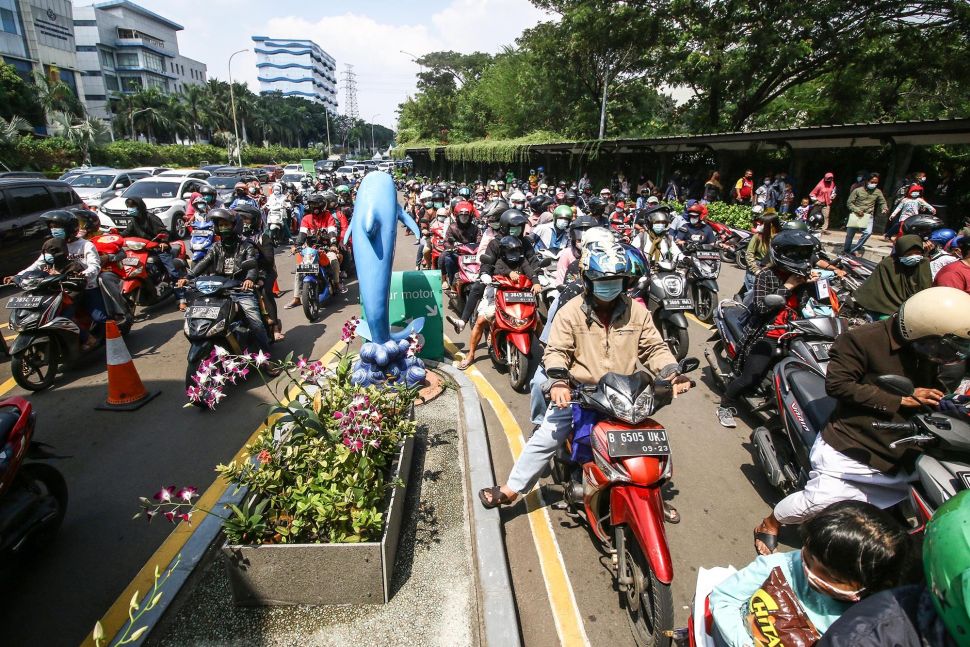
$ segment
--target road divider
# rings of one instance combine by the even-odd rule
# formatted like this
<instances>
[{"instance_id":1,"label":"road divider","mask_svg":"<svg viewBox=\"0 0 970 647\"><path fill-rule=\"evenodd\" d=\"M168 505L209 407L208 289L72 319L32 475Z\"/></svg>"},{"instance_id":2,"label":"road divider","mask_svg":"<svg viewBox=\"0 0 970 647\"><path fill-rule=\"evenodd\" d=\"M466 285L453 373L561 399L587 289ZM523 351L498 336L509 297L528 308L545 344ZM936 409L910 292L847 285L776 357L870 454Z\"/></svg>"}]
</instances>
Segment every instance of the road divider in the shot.
<instances>
[{"instance_id":1,"label":"road divider","mask_svg":"<svg viewBox=\"0 0 970 647\"><path fill-rule=\"evenodd\" d=\"M565 646L588 646L589 642L574 593L552 525L547 506L542 498L540 490L535 490L524 498L528 517L560 643ZM518 459L522 452L525 442L523 433L514 416L499 394L480 371L473 366L463 372L475 385L481 398L489 403L502 426L514 460ZM444 341L446 351L456 359L461 359L462 354L451 340L446 336ZM473 502L477 497L477 492L472 492Z\"/></svg>"}]
</instances>

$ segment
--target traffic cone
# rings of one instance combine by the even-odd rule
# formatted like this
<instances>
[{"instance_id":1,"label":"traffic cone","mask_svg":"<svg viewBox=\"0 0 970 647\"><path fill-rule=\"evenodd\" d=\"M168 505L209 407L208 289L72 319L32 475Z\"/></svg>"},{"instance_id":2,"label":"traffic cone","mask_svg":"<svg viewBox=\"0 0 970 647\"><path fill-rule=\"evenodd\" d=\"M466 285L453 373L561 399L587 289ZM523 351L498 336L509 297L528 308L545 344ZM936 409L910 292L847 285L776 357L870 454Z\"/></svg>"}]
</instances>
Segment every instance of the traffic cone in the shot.
<instances>
[{"instance_id":1,"label":"traffic cone","mask_svg":"<svg viewBox=\"0 0 970 647\"><path fill-rule=\"evenodd\" d=\"M282 295L277 279L274 279L273 289L272 290L275 297L278 298Z\"/></svg>"},{"instance_id":2,"label":"traffic cone","mask_svg":"<svg viewBox=\"0 0 970 647\"><path fill-rule=\"evenodd\" d=\"M109 319L106 323L106 341L108 384L108 396L104 404L94 408L99 410L122 411L134 411L159 395L161 391L148 392L142 383L115 321Z\"/></svg>"}]
</instances>

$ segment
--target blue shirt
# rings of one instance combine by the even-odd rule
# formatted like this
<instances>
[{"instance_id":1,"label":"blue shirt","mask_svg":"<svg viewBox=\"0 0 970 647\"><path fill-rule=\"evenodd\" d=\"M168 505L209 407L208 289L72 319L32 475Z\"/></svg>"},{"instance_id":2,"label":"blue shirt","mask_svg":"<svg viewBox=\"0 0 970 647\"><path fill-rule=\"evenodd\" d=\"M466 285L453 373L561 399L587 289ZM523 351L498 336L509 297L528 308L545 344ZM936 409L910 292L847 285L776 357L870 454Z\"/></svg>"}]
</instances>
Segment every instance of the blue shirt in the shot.
<instances>
[{"instance_id":1,"label":"blue shirt","mask_svg":"<svg viewBox=\"0 0 970 647\"><path fill-rule=\"evenodd\" d=\"M712 244L716 242L716 236L713 229L707 224L701 221L697 226L691 225L689 222L677 231L676 240L690 242L698 244Z\"/></svg>"}]
</instances>

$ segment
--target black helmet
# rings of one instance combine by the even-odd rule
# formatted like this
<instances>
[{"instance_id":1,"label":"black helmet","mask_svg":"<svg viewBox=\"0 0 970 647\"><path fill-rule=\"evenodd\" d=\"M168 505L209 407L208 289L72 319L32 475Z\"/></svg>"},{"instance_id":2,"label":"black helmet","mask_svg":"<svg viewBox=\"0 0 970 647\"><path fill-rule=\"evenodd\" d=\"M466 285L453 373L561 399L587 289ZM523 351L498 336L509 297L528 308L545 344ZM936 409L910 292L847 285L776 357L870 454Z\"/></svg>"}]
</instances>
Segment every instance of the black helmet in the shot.
<instances>
[{"instance_id":1,"label":"black helmet","mask_svg":"<svg viewBox=\"0 0 970 647\"><path fill-rule=\"evenodd\" d=\"M51 210L41 216L49 228L53 227L65 229L66 235L66 240L72 240L77 234L79 226L78 220L75 214L65 210Z\"/></svg>"},{"instance_id":2,"label":"black helmet","mask_svg":"<svg viewBox=\"0 0 970 647\"><path fill-rule=\"evenodd\" d=\"M482 216L485 218L486 222L491 222L499 219L505 211L509 210L509 203L503 199L500 198L491 200L485 204L482 210Z\"/></svg>"},{"instance_id":3,"label":"black helmet","mask_svg":"<svg viewBox=\"0 0 970 647\"><path fill-rule=\"evenodd\" d=\"M442 191L436 189L430 198L433 203L442 203L442 204L446 201L446 197Z\"/></svg>"},{"instance_id":4,"label":"black helmet","mask_svg":"<svg viewBox=\"0 0 970 647\"><path fill-rule=\"evenodd\" d=\"M462 186L458 191L458 195L467 200L470 200L472 195L471 190L466 186Z\"/></svg>"},{"instance_id":5,"label":"black helmet","mask_svg":"<svg viewBox=\"0 0 970 647\"><path fill-rule=\"evenodd\" d=\"M506 236L510 235L510 228L515 227L522 227L524 232L524 227L527 222L526 216L519 209L508 209L501 215L500 222L501 235Z\"/></svg>"},{"instance_id":6,"label":"black helmet","mask_svg":"<svg viewBox=\"0 0 970 647\"><path fill-rule=\"evenodd\" d=\"M597 197L594 197L587 201L587 205L589 213L594 216L602 216L605 212L607 206L605 201Z\"/></svg>"},{"instance_id":7,"label":"black helmet","mask_svg":"<svg viewBox=\"0 0 970 647\"><path fill-rule=\"evenodd\" d=\"M247 217L254 222L252 229L258 231L261 225L262 214L260 209L250 204L241 204L234 209L238 218Z\"/></svg>"},{"instance_id":8,"label":"black helmet","mask_svg":"<svg viewBox=\"0 0 970 647\"><path fill-rule=\"evenodd\" d=\"M670 225L670 208L664 205L656 205L656 206L643 210L650 225L662 223Z\"/></svg>"},{"instance_id":9,"label":"black helmet","mask_svg":"<svg viewBox=\"0 0 970 647\"><path fill-rule=\"evenodd\" d=\"M575 206L577 199L575 192L571 191L565 191L565 203L570 206Z\"/></svg>"},{"instance_id":10,"label":"black helmet","mask_svg":"<svg viewBox=\"0 0 970 647\"><path fill-rule=\"evenodd\" d=\"M218 227L218 221L224 221L230 224L234 227L237 221L237 216L235 212L226 208L218 208L208 212L208 219L213 222L216 227Z\"/></svg>"},{"instance_id":11,"label":"black helmet","mask_svg":"<svg viewBox=\"0 0 970 647\"><path fill-rule=\"evenodd\" d=\"M99 231L100 229L100 219L97 214L87 209L81 208L76 208L71 210L77 219L79 228L84 228L86 232Z\"/></svg>"},{"instance_id":12,"label":"black helmet","mask_svg":"<svg viewBox=\"0 0 970 647\"><path fill-rule=\"evenodd\" d=\"M325 205L325 199L323 195L318 193L312 193L307 199L307 206L312 207L316 205L320 205L321 206Z\"/></svg>"},{"instance_id":13,"label":"black helmet","mask_svg":"<svg viewBox=\"0 0 970 647\"><path fill-rule=\"evenodd\" d=\"M570 238L577 244L582 241L582 237L588 229L598 226L598 222L590 216L586 215L582 215L573 220L569 226Z\"/></svg>"},{"instance_id":14,"label":"black helmet","mask_svg":"<svg viewBox=\"0 0 970 647\"><path fill-rule=\"evenodd\" d=\"M515 266L520 263L524 255L523 245L520 239L511 235L507 235L499 240L499 252L504 261L511 266Z\"/></svg>"},{"instance_id":15,"label":"black helmet","mask_svg":"<svg viewBox=\"0 0 970 647\"><path fill-rule=\"evenodd\" d=\"M782 230L793 230L807 232L809 228L806 222L802 220L798 219L795 219L784 222L781 227Z\"/></svg>"},{"instance_id":16,"label":"black helmet","mask_svg":"<svg viewBox=\"0 0 970 647\"><path fill-rule=\"evenodd\" d=\"M904 221L902 227L903 234L915 234L924 240L928 240L932 233L936 230L944 227L944 223L938 217L925 215L917 215L909 218Z\"/></svg>"},{"instance_id":17,"label":"black helmet","mask_svg":"<svg viewBox=\"0 0 970 647\"><path fill-rule=\"evenodd\" d=\"M338 201L338 197L336 193L332 190L328 189L322 193L322 197L324 201L328 204L334 204Z\"/></svg>"},{"instance_id":18,"label":"black helmet","mask_svg":"<svg viewBox=\"0 0 970 647\"><path fill-rule=\"evenodd\" d=\"M770 245L770 256L773 263L785 270L797 275L806 276L810 274L818 241L807 232L795 230L783 230L772 239Z\"/></svg>"},{"instance_id":19,"label":"black helmet","mask_svg":"<svg viewBox=\"0 0 970 647\"><path fill-rule=\"evenodd\" d=\"M529 207L533 213L537 214L542 213L545 209L546 202L544 198L547 196L540 195L533 198L529 201Z\"/></svg>"},{"instance_id":20,"label":"black helmet","mask_svg":"<svg viewBox=\"0 0 970 647\"><path fill-rule=\"evenodd\" d=\"M205 185L199 189L199 193L203 196L208 196L210 195L215 197L218 194L215 188L209 185Z\"/></svg>"}]
</instances>

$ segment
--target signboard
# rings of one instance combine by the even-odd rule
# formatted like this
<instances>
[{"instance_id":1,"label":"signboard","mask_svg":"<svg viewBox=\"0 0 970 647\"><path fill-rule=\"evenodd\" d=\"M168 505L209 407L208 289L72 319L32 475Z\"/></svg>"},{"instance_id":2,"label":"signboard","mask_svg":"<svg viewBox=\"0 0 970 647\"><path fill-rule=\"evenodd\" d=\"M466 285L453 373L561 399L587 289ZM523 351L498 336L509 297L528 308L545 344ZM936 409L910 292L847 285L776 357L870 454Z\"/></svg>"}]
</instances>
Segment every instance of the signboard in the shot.
<instances>
[{"instance_id":1,"label":"signboard","mask_svg":"<svg viewBox=\"0 0 970 647\"><path fill-rule=\"evenodd\" d=\"M303 171L315 179L316 173L314 164L314 160L310 159L301 159L300 162Z\"/></svg>"},{"instance_id":2,"label":"signboard","mask_svg":"<svg viewBox=\"0 0 970 647\"><path fill-rule=\"evenodd\" d=\"M419 358L440 361L444 357L442 296L440 271L398 271L392 273L390 289L388 313L391 330L400 330L410 322L420 317L425 317L424 326L420 334L424 344Z\"/></svg>"}]
</instances>

